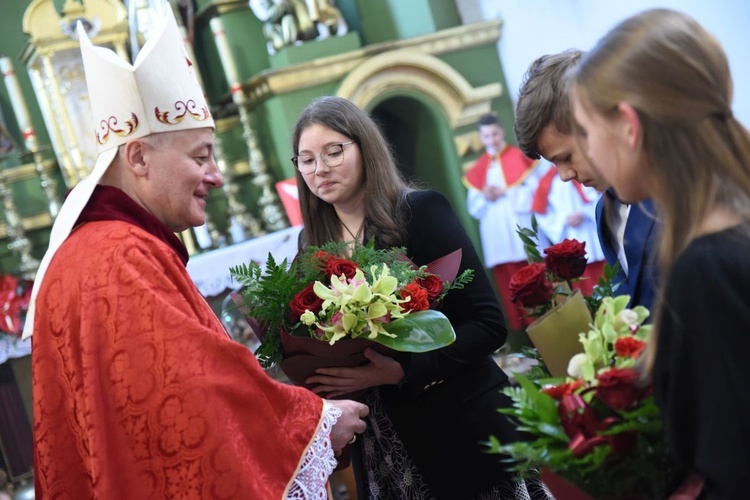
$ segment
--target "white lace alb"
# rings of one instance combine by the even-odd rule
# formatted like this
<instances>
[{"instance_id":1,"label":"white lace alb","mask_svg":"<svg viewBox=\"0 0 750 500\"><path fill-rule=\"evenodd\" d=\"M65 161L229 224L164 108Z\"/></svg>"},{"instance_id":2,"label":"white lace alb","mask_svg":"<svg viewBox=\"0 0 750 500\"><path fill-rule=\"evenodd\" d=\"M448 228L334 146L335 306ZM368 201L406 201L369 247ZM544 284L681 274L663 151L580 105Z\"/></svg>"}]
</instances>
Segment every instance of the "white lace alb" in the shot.
<instances>
[{"instance_id":1,"label":"white lace alb","mask_svg":"<svg viewBox=\"0 0 750 500\"><path fill-rule=\"evenodd\" d=\"M322 423L313 441L304 458L302 465L291 486L287 498L295 500L324 500L328 498L327 486L329 477L333 472L337 464L331 444L330 434L334 425L342 414L340 409L324 401L324 413Z\"/></svg>"}]
</instances>

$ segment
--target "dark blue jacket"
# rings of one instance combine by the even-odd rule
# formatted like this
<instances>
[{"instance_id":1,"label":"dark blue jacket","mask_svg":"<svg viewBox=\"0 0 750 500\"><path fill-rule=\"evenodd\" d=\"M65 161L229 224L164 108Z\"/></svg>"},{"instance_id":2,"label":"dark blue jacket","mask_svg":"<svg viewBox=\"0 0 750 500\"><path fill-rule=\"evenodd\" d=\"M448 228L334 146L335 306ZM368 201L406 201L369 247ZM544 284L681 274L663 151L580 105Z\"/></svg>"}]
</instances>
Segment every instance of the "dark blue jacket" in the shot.
<instances>
[{"instance_id":1,"label":"dark blue jacket","mask_svg":"<svg viewBox=\"0 0 750 500\"><path fill-rule=\"evenodd\" d=\"M631 205L625 229L624 236L625 253L629 268L626 276L618 261L614 238L603 215L605 197L609 197L610 201L614 201L617 197L612 189L608 189L600 198L596 207L596 221L599 240L607 262L610 266L618 265L619 271L614 280L615 283L621 283L616 293L620 295L629 294L631 299L628 307L641 305L652 311L652 307L659 280L657 251L656 240L658 236L658 230L655 218L655 210L652 200L647 200Z\"/></svg>"}]
</instances>

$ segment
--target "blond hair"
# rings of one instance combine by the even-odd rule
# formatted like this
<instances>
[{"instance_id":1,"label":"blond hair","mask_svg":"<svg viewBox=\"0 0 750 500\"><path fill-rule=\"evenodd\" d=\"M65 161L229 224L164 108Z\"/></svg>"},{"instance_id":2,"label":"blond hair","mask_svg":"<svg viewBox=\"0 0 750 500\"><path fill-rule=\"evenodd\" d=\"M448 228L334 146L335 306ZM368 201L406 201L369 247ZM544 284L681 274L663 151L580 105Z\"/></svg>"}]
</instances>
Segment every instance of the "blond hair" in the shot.
<instances>
[{"instance_id":1,"label":"blond hair","mask_svg":"<svg viewBox=\"0 0 750 500\"><path fill-rule=\"evenodd\" d=\"M653 195L663 210L663 225L660 249L660 259L663 276L667 276L676 258L696 236L696 231L707 214L717 209L725 209L745 221L750 221L750 133L734 117L731 109L732 83L727 57L717 40L693 19L684 13L667 9L651 9L631 17L614 27L580 62L573 74L572 90L587 109L606 117L616 115L619 103L628 103L636 110L642 127L643 175L653 181ZM646 363L649 372L653 363L659 319L657 312L655 329Z\"/></svg>"}]
</instances>

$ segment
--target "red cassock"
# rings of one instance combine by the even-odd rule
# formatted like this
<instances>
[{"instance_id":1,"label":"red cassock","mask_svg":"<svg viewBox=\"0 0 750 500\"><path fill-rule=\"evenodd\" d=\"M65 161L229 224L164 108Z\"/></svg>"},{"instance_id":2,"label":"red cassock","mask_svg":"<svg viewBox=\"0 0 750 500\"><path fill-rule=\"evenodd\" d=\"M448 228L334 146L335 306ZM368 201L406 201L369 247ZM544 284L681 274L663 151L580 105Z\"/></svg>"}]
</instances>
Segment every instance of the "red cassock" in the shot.
<instances>
[{"instance_id":1,"label":"red cassock","mask_svg":"<svg viewBox=\"0 0 750 500\"><path fill-rule=\"evenodd\" d=\"M230 339L186 272L184 261L169 243L132 224L116 220L88 222L76 229L54 257L40 292L33 339L33 378L36 498L92 499L283 499L320 424L322 415L322 400L311 392L274 381L264 372L248 349Z\"/></svg>"}]
</instances>

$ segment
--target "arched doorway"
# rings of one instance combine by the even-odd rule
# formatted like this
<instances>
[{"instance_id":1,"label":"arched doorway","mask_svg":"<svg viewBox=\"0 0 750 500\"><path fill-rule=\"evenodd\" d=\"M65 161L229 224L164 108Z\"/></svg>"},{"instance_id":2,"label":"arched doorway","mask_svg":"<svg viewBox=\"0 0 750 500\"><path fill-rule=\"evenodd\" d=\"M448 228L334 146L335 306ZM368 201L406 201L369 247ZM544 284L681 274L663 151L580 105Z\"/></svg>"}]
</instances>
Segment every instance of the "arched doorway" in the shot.
<instances>
[{"instance_id":1,"label":"arched doorway","mask_svg":"<svg viewBox=\"0 0 750 500\"><path fill-rule=\"evenodd\" d=\"M408 178L415 180L427 187L441 191L450 201L479 252L481 248L476 221L469 216L465 204L466 190L462 182L465 148L457 147L467 128L474 127L480 115L489 111L493 100L499 97L502 91L499 83L474 87L457 71L440 59L428 54L404 50L398 50L372 57L353 69L340 85L337 94L352 101L367 111L380 122L383 130L393 146L400 167Z\"/></svg>"},{"instance_id":2,"label":"arched doorway","mask_svg":"<svg viewBox=\"0 0 750 500\"><path fill-rule=\"evenodd\" d=\"M466 192L461 180L462 173L457 166L457 156L451 133L444 117L432 102L423 96L405 93L388 96L381 96L368 111L380 125L384 134L392 145L398 166L407 178L421 186L439 191L449 199L467 231L478 247L479 242L475 221L468 214L465 203Z\"/></svg>"}]
</instances>

